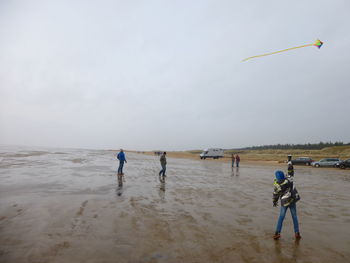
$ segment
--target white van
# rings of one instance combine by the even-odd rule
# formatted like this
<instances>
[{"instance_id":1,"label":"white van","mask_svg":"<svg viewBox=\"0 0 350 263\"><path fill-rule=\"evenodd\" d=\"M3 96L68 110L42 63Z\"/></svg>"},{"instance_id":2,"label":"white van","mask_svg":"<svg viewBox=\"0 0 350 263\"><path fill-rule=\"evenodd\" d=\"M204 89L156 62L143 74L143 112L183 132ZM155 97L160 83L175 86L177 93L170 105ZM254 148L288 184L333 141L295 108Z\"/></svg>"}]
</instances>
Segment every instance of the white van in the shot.
<instances>
[{"instance_id":1,"label":"white van","mask_svg":"<svg viewBox=\"0 0 350 263\"><path fill-rule=\"evenodd\" d=\"M219 148L209 148L209 149L202 150L204 151L200 154L200 158L202 159L211 158L215 159L222 158L224 155L224 150Z\"/></svg>"}]
</instances>

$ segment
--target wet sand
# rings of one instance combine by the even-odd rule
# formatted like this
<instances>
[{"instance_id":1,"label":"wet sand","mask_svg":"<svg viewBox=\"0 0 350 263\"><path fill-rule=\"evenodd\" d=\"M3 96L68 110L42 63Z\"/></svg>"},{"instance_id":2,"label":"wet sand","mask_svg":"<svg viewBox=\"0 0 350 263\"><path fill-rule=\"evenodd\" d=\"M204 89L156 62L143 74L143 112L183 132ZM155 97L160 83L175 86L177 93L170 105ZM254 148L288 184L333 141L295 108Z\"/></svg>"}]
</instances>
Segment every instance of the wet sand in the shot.
<instances>
[{"instance_id":1,"label":"wet sand","mask_svg":"<svg viewBox=\"0 0 350 263\"><path fill-rule=\"evenodd\" d=\"M241 167L232 171L228 163L203 160L192 160L168 158L166 183L159 182L158 173L160 167L158 157L132 153L127 153L128 162L125 166L125 179L123 187L119 187L116 175L117 163L111 151L21 148L1 146L0 154L0 262L31 262L35 263L72 262L168 262L350 262L350 170L320 169L309 167L296 167L295 181L302 199L297 205L302 239L297 244L294 240L292 221L289 211L284 222L281 240L275 242L272 238L280 209L272 207L272 184L274 171L285 166L277 165L258 165L241 163Z\"/></svg>"}]
</instances>

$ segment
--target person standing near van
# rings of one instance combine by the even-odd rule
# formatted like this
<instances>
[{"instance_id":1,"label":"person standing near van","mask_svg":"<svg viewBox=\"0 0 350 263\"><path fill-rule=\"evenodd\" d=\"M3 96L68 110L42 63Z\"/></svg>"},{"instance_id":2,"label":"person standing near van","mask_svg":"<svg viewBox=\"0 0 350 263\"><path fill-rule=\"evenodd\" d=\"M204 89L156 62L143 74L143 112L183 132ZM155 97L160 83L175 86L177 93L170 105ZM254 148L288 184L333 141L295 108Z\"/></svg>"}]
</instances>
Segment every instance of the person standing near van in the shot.
<instances>
[{"instance_id":1,"label":"person standing near van","mask_svg":"<svg viewBox=\"0 0 350 263\"><path fill-rule=\"evenodd\" d=\"M234 154L232 154L231 157L232 162L231 163L231 167L234 168L235 158Z\"/></svg>"},{"instance_id":2,"label":"person standing near van","mask_svg":"<svg viewBox=\"0 0 350 263\"><path fill-rule=\"evenodd\" d=\"M166 163L167 165L166 156L166 152L163 152L163 153L160 158L160 161L162 169L160 170L159 175L160 176L162 175L163 177L167 176L165 175L166 169Z\"/></svg>"},{"instance_id":3,"label":"person standing near van","mask_svg":"<svg viewBox=\"0 0 350 263\"><path fill-rule=\"evenodd\" d=\"M237 153L236 155L236 159L235 157L236 161L236 167L239 167L240 159L239 155Z\"/></svg>"},{"instance_id":4,"label":"person standing near van","mask_svg":"<svg viewBox=\"0 0 350 263\"><path fill-rule=\"evenodd\" d=\"M118 175L123 175L123 170L124 162L127 163L125 155L122 148L121 150L120 148L120 152L117 155L117 159L119 160Z\"/></svg>"}]
</instances>

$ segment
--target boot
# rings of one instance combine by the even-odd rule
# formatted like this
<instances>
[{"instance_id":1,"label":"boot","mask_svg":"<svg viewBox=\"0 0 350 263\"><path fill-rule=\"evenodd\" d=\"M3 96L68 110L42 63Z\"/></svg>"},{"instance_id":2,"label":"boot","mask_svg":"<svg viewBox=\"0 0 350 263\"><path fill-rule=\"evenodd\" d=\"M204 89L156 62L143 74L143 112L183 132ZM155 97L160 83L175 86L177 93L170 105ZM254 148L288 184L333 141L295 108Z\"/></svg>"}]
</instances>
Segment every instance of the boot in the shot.
<instances>
[{"instance_id":1,"label":"boot","mask_svg":"<svg viewBox=\"0 0 350 263\"><path fill-rule=\"evenodd\" d=\"M300 240L301 238L301 236L299 232L296 232L295 234L295 238L296 240Z\"/></svg>"},{"instance_id":2,"label":"boot","mask_svg":"<svg viewBox=\"0 0 350 263\"><path fill-rule=\"evenodd\" d=\"M275 232L275 233L273 237L274 240L278 240L281 236L279 232Z\"/></svg>"}]
</instances>

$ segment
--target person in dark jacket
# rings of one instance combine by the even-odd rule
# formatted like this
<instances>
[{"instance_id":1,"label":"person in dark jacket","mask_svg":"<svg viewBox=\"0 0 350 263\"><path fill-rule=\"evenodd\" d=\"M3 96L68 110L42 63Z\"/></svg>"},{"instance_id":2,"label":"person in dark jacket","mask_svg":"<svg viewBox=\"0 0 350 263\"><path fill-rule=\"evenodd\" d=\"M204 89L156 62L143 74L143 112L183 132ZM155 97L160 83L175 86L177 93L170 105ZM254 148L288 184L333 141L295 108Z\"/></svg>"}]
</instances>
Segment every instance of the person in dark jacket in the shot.
<instances>
[{"instance_id":1,"label":"person in dark jacket","mask_svg":"<svg viewBox=\"0 0 350 263\"><path fill-rule=\"evenodd\" d=\"M292 156L290 153L287 158L288 158L287 161L287 178L291 181L293 182L294 176L294 169L292 161Z\"/></svg>"},{"instance_id":2,"label":"person in dark jacket","mask_svg":"<svg viewBox=\"0 0 350 263\"><path fill-rule=\"evenodd\" d=\"M275 174L276 178L274 181L273 204L275 208L279 199L281 199L281 206L280 213L277 224L275 233L273 237L277 241L281 235L280 236L285 215L289 207L292 216L293 222L294 227L295 237L298 241L301 237L300 234L297 214L296 207L296 203L300 198L297 192L293 187L292 182L287 179L282 171L276 171Z\"/></svg>"},{"instance_id":3,"label":"person in dark jacket","mask_svg":"<svg viewBox=\"0 0 350 263\"><path fill-rule=\"evenodd\" d=\"M236 155L236 159L235 157L236 161L236 167L239 167L240 159L239 155L237 153Z\"/></svg>"},{"instance_id":4,"label":"person in dark jacket","mask_svg":"<svg viewBox=\"0 0 350 263\"><path fill-rule=\"evenodd\" d=\"M288 164L287 169L287 177L286 175L287 179L291 182L291 187L293 190L294 174L294 168L292 162L293 161L288 161L287 166Z\"/></svg>"},{"instance_id":5,"label":"person in dark jacket","mask_svg":"<svg viewBox=\"0 0 350 263\"><path fill-rule=\"evenodd\" d=\"M293 176L294 178L294 168L292 162L293 161L289 161L287 164L288 166L287 170L288 168L288 177L292 178Z\"/></svg>"},{"instance_id":6,"label":"person in dark jacket","mask_svg":"<svg viewBox=\"0 0 350 263\"><path fill-rule=\"evenodd\" d=\"M123 175L123 170L124 162L127 163L125 155L122 148L121 150L120 148L120 152L117 155L117 159L119 160L118 175Z\"/></svg>"},{"instance_id":7,"label":"person in dark jacket","mask_svg":"<svg viewBox=\"0 0 350 263\"><path fill-rule=\"evenodd\" d=\"M160 158L160 161L162 169L160 170L159 175L159 176L163 175L163 177L165 177L166 167L167 162L166 159L166 152L163 152L163 153Z\"/></svg>"}]
</instances>

